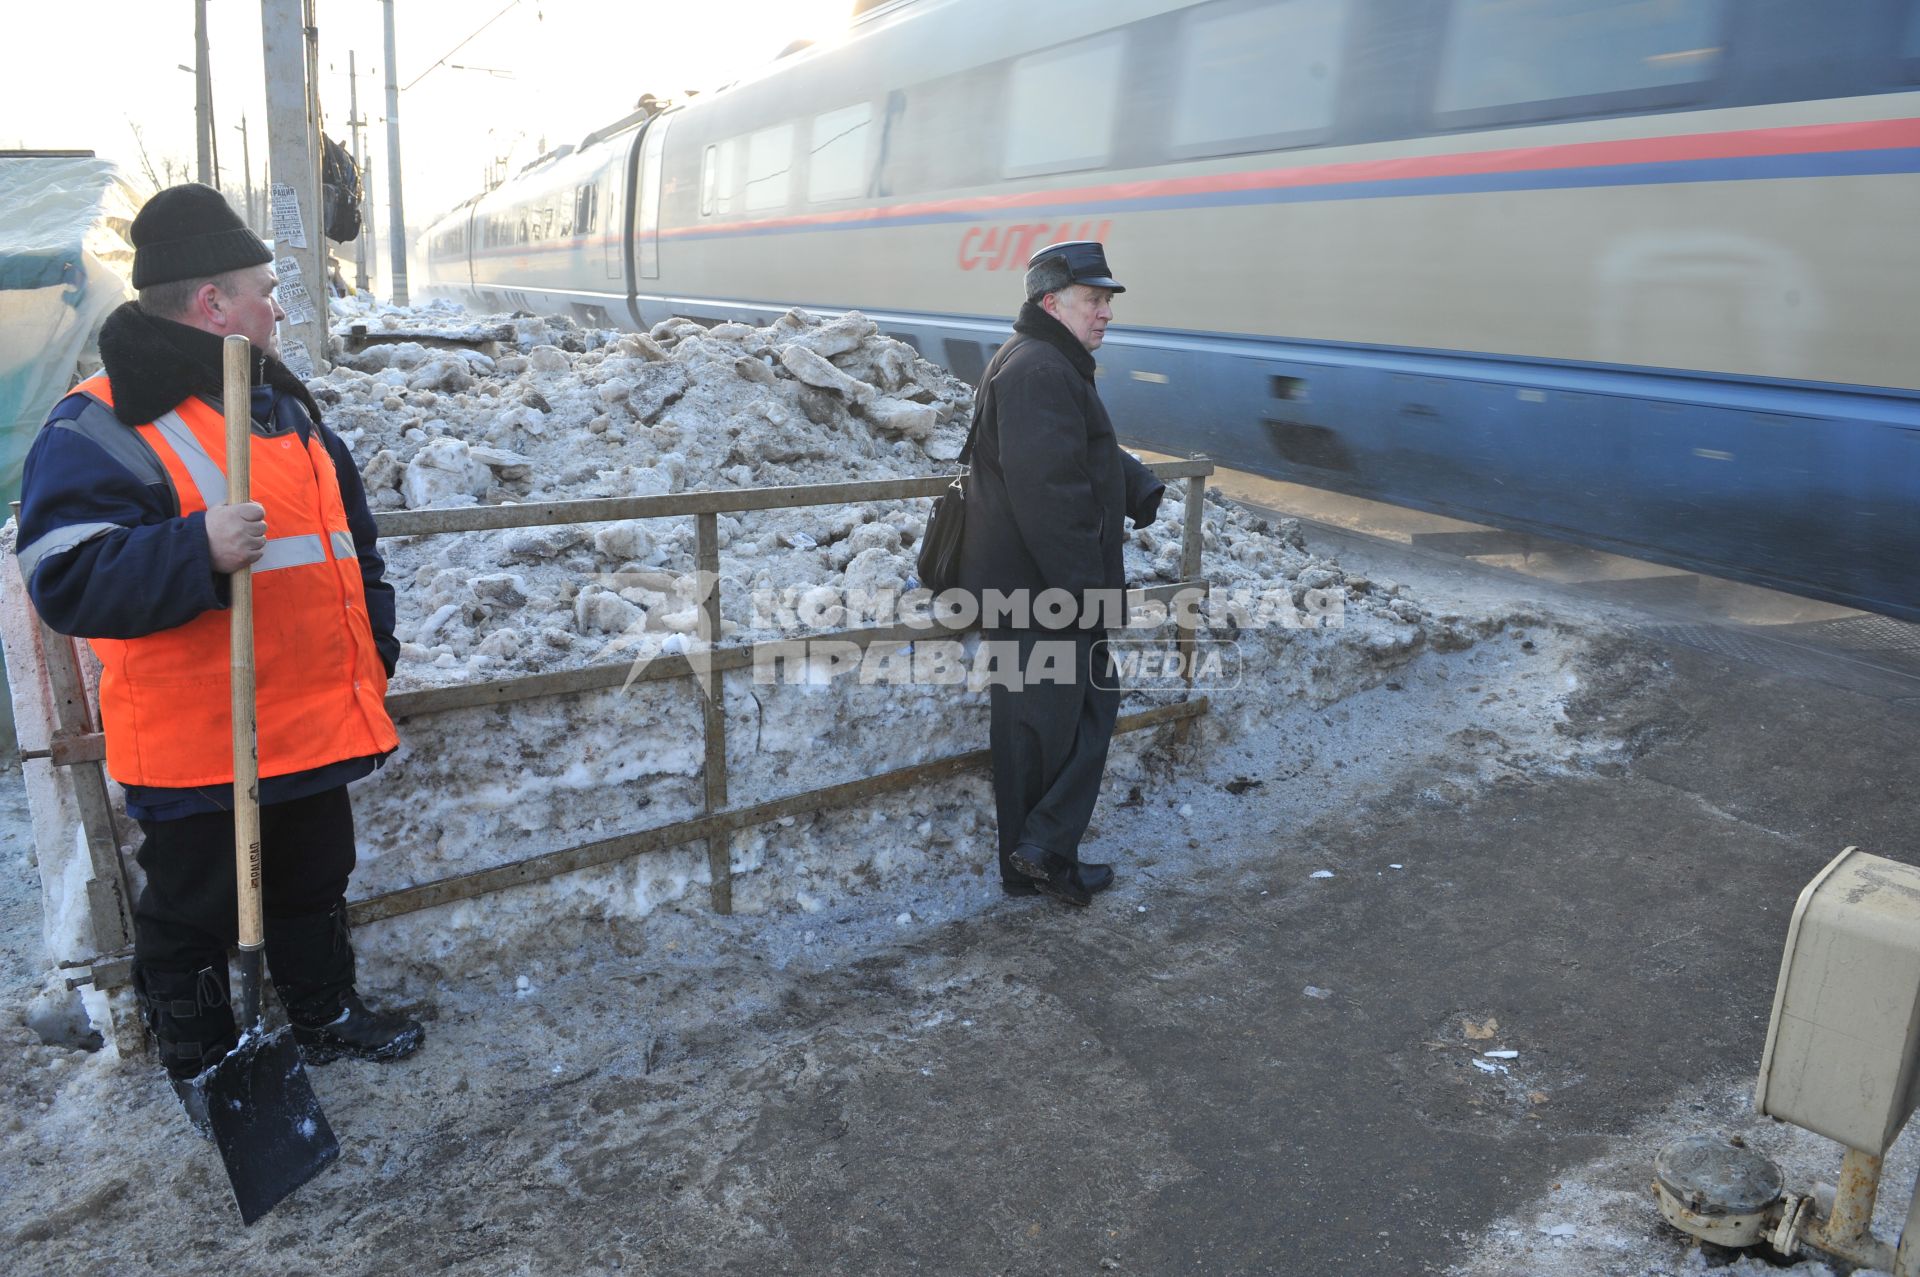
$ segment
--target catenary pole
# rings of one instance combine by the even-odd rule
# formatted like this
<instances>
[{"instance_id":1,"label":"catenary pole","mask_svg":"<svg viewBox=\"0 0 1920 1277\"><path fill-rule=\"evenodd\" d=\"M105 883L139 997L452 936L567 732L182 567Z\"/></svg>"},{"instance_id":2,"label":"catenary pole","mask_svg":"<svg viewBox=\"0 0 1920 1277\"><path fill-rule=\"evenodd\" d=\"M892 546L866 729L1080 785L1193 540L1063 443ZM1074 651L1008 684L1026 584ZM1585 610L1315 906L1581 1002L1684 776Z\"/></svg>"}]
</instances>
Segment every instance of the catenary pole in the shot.
<instances>
[{"instance_id":1,"label":"catenary pole","mask_svg":"<svg viewBox=\"0 0 1920 1277\"><path fill-rule=\"evenodd\" d=\"M321 356L324 357L324 342L329 318L332 275L332 253L325 232L329 206L325 195L324 174L325 139L322 128L323 114L319 96L320 64L318 47L317 0L303 0L302 11L309 138L309 154L312 160L312 179L311 188L319 231L314 237L318 244L322 274L310 286L321 314L322 332Z\"/></svg>"},{"instance_id":2,"label":"catenary pole","mask_svg":"<svg viewBox=\"0 0 1920 1277\"><path fill-rule=\"evenodd\" d=\"M277 295L289 318L281 326L281 356L299 375L310 376L325 371L326 291L323 216L317 196L319 177L306 48L310 0L261 0L269 153L268 215L281 287Z\"/></svg>"},{"instance_id":3,"label":"catenary pole","mask_svg":"<svg viewBox=\"0 0 1920 1277\"><path fill-rule=\"evenodd\" d=\"M257 232L260 228L251 163L247 120L243 113L239 124L235 126L242 135L243 157L243 180L246 202L246 213L248 225Z\"/></svg>"},{"instance_id":4,"label":"catenary pole","mask_svg":"<svg viewBox=\"0 0 1920 1277\"><path fill-rule=\"evenodd\" d=\"M195 0L195 47L197 181L203 184L214 185L216 181L213 158L210 66L206 0Z\"/></svg>"},{"instance_id":5,"label":"catenary pole","mask_svg":"<svg viewBox=\"0 0 1920 1277\"><path fill-rule=\"evenodd\" d=\"M366 158L362 143L362 127L365 122L360 115L357 100L357 51L349 51L349 62L351 151L356 170L361 176L363 207L360 232L355 236L355 290L363 295L368 289L368 277L366 257L366 217L363 211L371 205L366 199Z\"/></svg>"},{"instance_id":6,"label":"catenary pole","mask_svg":"<svg viewBox=\"0 0 1920 1277\"><path fill-rule=\"evenodd\" d=\"M384 15L386 100L389 185L388 199L391 266L390 292L393 305L404 306L409 305L406 253L406 239L402 193L398 110L399 100L396 66L396 45L393 0L382 0Z\"/></svg>"}]
</instances>

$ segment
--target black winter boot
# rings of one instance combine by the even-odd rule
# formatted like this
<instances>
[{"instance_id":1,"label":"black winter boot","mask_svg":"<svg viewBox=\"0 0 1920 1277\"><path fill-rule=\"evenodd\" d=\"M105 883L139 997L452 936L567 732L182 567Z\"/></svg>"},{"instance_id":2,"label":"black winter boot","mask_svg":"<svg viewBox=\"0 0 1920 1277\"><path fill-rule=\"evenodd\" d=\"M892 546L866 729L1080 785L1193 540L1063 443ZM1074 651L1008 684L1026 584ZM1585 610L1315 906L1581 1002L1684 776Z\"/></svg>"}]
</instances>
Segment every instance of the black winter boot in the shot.
<instances>
[{"instance_id":1,"label":"black winter boot","mask_svg":"<svg viewBox=\"0 0 1920 1277\"><path fill-rule=\"evenodd\" d=\"M424 1029L418 1022L401 1015L368 1009L355 990L355 962L350 940L344 900L322 915L266 920L266 949L269 968L305 1061L321 1065L345 1055L380 1061L397 1059L412 1053L424 1041Z\"/></svg>"},{"instance_id":2,"label":"black winter boot","mask_svg":"<svg viewBox=\"0 0 1920 1277\"><path fill-rule=\"evenodd\" d=\"M144 967L136 969L134 981L136 995L172 1085L196 1131L212 1139L203 1089L195 1082L199 1075L222 1059L237 1043L237 1034L229 1002L229 974L224 961L194 972L155 971Z\"/></svg>"},{"instance_id":3,"label":"black winter boot","mask_svg":"<svg viewBox=\"0 0 1920 1277\"><path fill-rule=\"evenodd\" d=\"M417 1050L424 1040L424 1028L418 1022L399 1014L375 1011L367 1007L354 990L348 990L342 997L342 1009L332 1021L317 1024L293 1021L293 1033L305 1060L314 1064L325 1064L344 1055L376 1061L386 1061L401 1058Z\"/></svg>"}]
</instances>

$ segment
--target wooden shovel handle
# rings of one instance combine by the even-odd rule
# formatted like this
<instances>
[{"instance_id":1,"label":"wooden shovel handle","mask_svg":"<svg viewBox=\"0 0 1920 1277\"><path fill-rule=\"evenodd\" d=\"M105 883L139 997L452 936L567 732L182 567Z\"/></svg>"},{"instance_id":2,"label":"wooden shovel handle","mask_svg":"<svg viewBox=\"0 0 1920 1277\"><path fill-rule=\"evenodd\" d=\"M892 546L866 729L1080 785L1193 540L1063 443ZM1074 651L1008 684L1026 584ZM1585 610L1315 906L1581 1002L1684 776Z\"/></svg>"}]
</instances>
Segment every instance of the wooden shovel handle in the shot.
<instances>
[{"instance_id":1,"label":"wooden shovel handle","mask_svg":"<svg viewBox=\"0 0 1920 1277\"><path fill-rule=\"evenodd\" d=\"M261 886L261 848L258 791L257 728L255 710L256 683L251 567L243 564L230 575L231 705L234 771L234 815L239 947L244 951L260 950L264 939ZM230 506L250 501L251 350L248 338L237 334L226 337L223 344L223 402L225 414L227 501Z\"/></svg>"}]
</instances>

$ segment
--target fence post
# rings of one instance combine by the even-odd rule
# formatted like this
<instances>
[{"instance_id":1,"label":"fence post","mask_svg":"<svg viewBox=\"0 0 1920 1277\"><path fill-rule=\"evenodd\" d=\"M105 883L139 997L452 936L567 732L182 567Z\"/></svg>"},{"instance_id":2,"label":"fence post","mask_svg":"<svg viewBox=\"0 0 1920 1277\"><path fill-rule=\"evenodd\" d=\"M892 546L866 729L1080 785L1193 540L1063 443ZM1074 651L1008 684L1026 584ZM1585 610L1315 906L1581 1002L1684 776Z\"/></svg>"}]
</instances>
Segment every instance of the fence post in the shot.
<instances>
[{"instance_id":1,"label":"fence post","mask_svg":"<svg viewBox=\"0 0 1920 1277\"><path fill-rule=\"evenodd\" d=\"M703 705L705 756L703 769L705 814L711 815L725 809L728 804L724 672L713 659L721 638L721 605L717 513L696 514L696 570L701 592L698 633L704 650L695 656L696 662L704 660ZM721 833L707 837L711 904L720 915L732 913L731 866L731 833ZM694 671L697 677L702 671L697 662Z\"/></svg>"},{"instance_id":2,"label":"fence post","mask_svg":"<svg viewBox=\"0 0 1920 1277\"><path fill-rule=\"evenodd\" d=\"M118 841L102 764L97 761L79 761L67 773L73 785L91 871L86 891L96 953L114 953L132 943L130 890L118 850ZM52 696L56 727L56 740L84 736L93 731L93 715L71 638L52 631L42 619L39 624L47 677Z\"/></svg>"},{"instance_id":3,"label":"fence post","mask_svg":"<svg viewBox=\"0 0 1920 1277\"><path fill-rule=\"evenodd\" d=\"M1186 480L1181 569L1183 592L1195 588L1190 584L1201 579L1203 571L1204 521L1204 476L1189 476ZM1191 611L1180 606L1180 599L1175 597L1176 623L1179 633L1177 645L1181 660L1183 676L1190 697L1192 692L1194 663L1197 647L1195 624L1190 619ZM1183 719L1175 726L1174 735L1177 742L1185 743L1190 733L1191 719Z\"/></svg>"}]
</instances>

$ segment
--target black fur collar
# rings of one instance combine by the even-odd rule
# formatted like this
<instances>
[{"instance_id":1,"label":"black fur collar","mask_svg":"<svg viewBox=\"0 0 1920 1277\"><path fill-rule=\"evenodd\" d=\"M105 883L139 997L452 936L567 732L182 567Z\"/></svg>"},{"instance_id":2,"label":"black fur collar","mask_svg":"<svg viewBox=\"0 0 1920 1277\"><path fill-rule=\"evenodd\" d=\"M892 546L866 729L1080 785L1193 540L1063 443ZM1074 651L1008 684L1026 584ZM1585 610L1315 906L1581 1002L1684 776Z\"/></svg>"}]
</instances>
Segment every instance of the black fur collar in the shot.
<instances>
[{"instance_id":1,"label":"black fur collar","mask_svg":"<svg viewBox=\"0 0 1920 1277\"><path fill-rule=\"evenodd\" d=\"M1060 350L1083 376L1091 380L1094 376L1097 364L1094 357L1063 323L1047 312L1038 302L1029 301L1024 303L1014 325L1015 331L1043 340Z\"/></svg>"},{"instance_id":2,"label":"black fur collar","mask_svg":"<svg viewBox=\"0 0 1920 1277\"><path fill-rule=\"evenodd\" d=\"M195 394L218 403L223 398L222 339L218 336L144 311L135 300L118 307L103 324L99 336L99 352L113 394L115 416L126 425L149 423ZM255 349L251 385L269 385L302 401L314 423L320 421L319 407L300 379L275 357Z\"/></svg>"}]
</instances>

